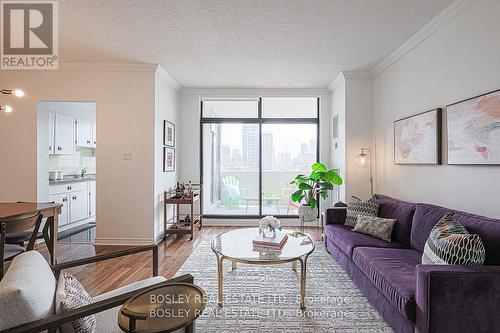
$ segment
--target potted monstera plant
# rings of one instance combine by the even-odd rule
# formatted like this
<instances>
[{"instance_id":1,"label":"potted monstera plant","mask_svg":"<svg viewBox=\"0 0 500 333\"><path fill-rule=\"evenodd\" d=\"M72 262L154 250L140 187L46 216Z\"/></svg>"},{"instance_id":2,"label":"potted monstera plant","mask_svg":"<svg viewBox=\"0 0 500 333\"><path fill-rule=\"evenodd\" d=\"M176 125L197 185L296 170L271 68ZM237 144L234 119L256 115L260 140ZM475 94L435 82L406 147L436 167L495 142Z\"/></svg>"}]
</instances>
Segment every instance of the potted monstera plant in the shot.
<instances>
[{"instance_id":1,"label":"potted monstera plant","mask_svg":"<svg viewBox=\"0 0 500 333\"><path fill-rule=\"evenodd\" d=\"M329 191L333 189L335 185L342 185L343 181L337 171L333 169L328 170L323 163L317 162L311 165L311 172L308 176L301 174L298 175L289 183L297 185L297 190L291 196L292 201L299 203L298 212L299 217L302 222L312 222L318 217L318 201L319 197L325 199L329 196Z\"/></svg>"}]
</instances>

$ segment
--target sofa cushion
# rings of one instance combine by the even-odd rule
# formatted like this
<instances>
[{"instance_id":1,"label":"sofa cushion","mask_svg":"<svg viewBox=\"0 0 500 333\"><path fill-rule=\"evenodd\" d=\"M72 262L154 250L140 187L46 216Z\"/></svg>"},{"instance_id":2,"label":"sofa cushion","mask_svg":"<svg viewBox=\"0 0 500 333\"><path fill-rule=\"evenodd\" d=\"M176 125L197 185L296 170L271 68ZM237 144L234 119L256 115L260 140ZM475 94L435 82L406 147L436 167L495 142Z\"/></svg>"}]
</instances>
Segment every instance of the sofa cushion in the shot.
<instances>
[{"instance_id":1,"label":"sofa cushion","mask_svg":"<svg viewBox=\"0 0 500 333\"><path fill-rule=\"evenodd\" d=\"M379 204L378 199L374 196L367 200L363 201L357 197L353 196L348 203L346 215L345 224L346 225L353 227L355 226L357 220L357 216L360 214L368 216L377 216Z\"/></svg>"},{"instance_id":2,"label":"sofa cushion","mask_svg":"<svg viewBox=\"0 0 500 333\"><path fill-rule=\"evenodd\" d=\"M403 248L402 244L395 242L387 242L377 238L367 235L353 232L349 226L343 225L327 225L325 228L325 237L331 241L344 252L347 256L352 257L353 248L360 247L394 248Z\"/></svg>"},{"instance_id":3,"label":"sofa cushion","mask_svg":"<svg viewBox=\"0 0 500 333\"><path fill-rule=\"evenodd\" d=\"M119 311L122 306L118 306L102 312L101 312L96 315L96 319L97 323L96 332L101 333L118 333L122 332L118 325L117 319ZM94 302L97 302L108 299L112 297L121 295L128 292L151 286L158 283L166 281L166 279L162 276L157 276L144 280L132 283L128 285L94 297ZM181 332L184 330L180 330Z\"/></svg>"},{"instance_id":4,"label":"sofa cushion","mask_svg":"<svg viewBox=\"0 0 500 333\"><path fill-rule=\"evenodd\" d=\"M446 216L434 226L426 243L424 248L424 252L422 258L422 264L437 264L460 265L483 265L485 257L485 252L483 244L480 238L477 234L471 234L461 224Z\"/></svg>"},{"instance_id":5,"label":"sofa cushion","mask_svg":"<svg viewBox=\"0 0 500 333\"><path fill-rule=\"evenodd\" d=\"M387 242L391 242L391 237L394 226L397 220L393 219L389 219L371 216L360 215L359 214L357 218L357 222L353 230L353 231L373 236L374 237L379 238Z\"/></svg>"},{"instance_id":6,"label":"sofa cushion","mask_svg":"<svg viewBox=\"0 0 500 333\"><path fill-rule=\"evenodd\" d=\"M56 314L67 312L93 303L93 298L88 293L80 282L72 275L63 271L58 281L58 287L56 293ZM69 325L62 325L61 330L63 332L88 333L96 332L96 315L90 315L85 317L76 319Z\"/></svg>"},{"instance_id":7,"label":"sofa cushion","mask_svg":"<svg viewBox=\"0 0 500 333\"><path fill-rule=\"evenodd\" d=\"M410 246L410 238L412 222L416 207L416 204L400 200L383 195L377 194L379 202L378 216L384 218L396 219L398 221L393 229L392 239L401 243L408 247Z\"/></svg>"},{"instance_id":8,"label":"sofa cushion","mask_svg":"<svg viewBox=\"0 0 500 333\"><path fill-rule=\"evenodd\" d=\"M43 256L38 251L28 251L14 258L8 270L0 283L0 331L36 320L44 318L53 314L54 310L54 300L57 284L56 280L49 265Z\"/></svg>"},{"instance_id":9,"label":"sofa cushion","mask_svg":"<svg viewBox=\"0 0 500 333\"><path fill-rule=\"evenodd\" d=\"M464 226L470 234L478 234L482 241L485 249L485 265L500 265L500 220L449 209L433 205L425 204L417 204L412 226L411 239L411 247L423 253L424 247L432 229L443 217L447 215Z\"/></svg>"},{"instance_id":10,"label":"sofa cushion","mask_svg":"<svg viewBox=\"0 0 500 333\"><path fill-rule=\"evenodd\" d=\"M147 287L166 281L166 278L162 276L152 277L147 279L131 283L122 287L113 290L99 295L93 298L94 302L98 302L104 300L127 293L128 292L137 290L142 288Z\"/></svg>"},{"instance_id":11,"label":"sofa cushion","mask_svg":"<svg viewBox=\"0 0 500 333\"><path fill-rule=\"evenodd\" d=\"M416 275L415 273L416 265L420 264L421 255L418 251L411 249L377 248L358 247L354 250L353 257L353 261L376 287L398 311L408 319L414 322L416 313L415 293L416 283Z\"/></svg>"}]
</instances>

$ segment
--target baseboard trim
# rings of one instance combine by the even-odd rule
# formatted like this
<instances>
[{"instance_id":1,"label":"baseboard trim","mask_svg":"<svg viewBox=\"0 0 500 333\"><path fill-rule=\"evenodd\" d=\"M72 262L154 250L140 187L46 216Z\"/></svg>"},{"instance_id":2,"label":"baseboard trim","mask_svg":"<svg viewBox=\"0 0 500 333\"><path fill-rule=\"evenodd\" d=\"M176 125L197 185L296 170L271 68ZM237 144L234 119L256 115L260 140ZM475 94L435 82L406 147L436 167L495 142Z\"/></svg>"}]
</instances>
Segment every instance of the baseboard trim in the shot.
<instances>
[{"instance_id":1,"label":"baseboard trim","mask_svg":"<svg viewBox=\"0 0 500 333\"><path fill-rule=\"evenodd\" d=\"M142 245L147 245L154 244L156 243L154 239L146 238L98 238L96 237L94 244L97 245L135 245L133 246Z\"/></svg>"}]
</instances>

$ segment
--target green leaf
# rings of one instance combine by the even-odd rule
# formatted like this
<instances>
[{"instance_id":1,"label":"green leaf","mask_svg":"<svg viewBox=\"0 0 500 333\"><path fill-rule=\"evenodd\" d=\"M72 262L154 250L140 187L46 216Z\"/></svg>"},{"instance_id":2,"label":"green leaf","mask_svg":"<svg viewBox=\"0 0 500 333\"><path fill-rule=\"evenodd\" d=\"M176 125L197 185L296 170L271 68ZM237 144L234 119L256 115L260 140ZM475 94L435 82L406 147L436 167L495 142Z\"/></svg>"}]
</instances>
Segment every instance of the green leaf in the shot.
<instances>
[{"instance_id":1,"label":"green leaf","mask_svg":"<svg viewBox=\"0 0 500 333\"><path fill-rule=\"evenodd\" d=\"M316 207L317 203L316 199L311 196L308 199L308 203L313 210Z\"/></svg>"},{"instance_id":2,"label":"green leaf","mask_svg":"<svg viewBox=\"0 0 500 333\"><path fill-rule=\"evenodd\" d=\"M336 185L342 185L343 181L342 179L335 170L328 170L323 176L322 180L332 183Z\"/></svg>"},{"instance_id":3,"label":"green leaf","mask_svg":"<svg viewBox=\"0 0 500 333\"><path fill-rule=\"evenodd\" d=\"M323 163L317 162L313 164L312 163L311 169L314 171L327 171L327 170L326 166Z\"/></svg>"},{"instance_id":4,"label":"green leaf","mask_svg":"<svg viewBox=\"0 0 500 333\"><path fill-rule=\"evenodd\" d=\"M305 175L300 174L296 176L290 183L291 184L297 184L297 182L307 182L308 179L307 178Z\"/></svg>"},{"instance_id":5,"label":"green leaf","mask_svg":"<svg viewBox=\"0 0 500 333\"><path fill-rule=\"evenodd\" d=\"M320 195L323 199L327 199L328 195L328 192L324 191L322 191L321 193L320 191Z\"/></svg>"},{"instance_id":6,"label":"green leaf","mask_svg":"<svg viewBox=\"0 0 500 333\"><path fill-rule=\"evenodd\" d=\"M329 190L333 190L333 185L329 182L320 182L319 184L322 189Z\"/></svg>"},{"instance_id":7,"label":"green leaf","mask_svg":"<svg viewBox=\"0 0 500 333\"><path fill-rule=\"evenodd\" d=\"M302 184L298 184L299 189L304 190L309 190L313 189L312 186L308 185L310 184L304 183L300 183Z\"/></svg>"},{"instance_id":8,"label":"green leaf","mask_svg":"<svg viewBox=\"0 0 500 333\"><path fill-rule=\"evenodd\" d=\"M298 190L291 195L292 201L295 202L300 202L302 199L304 195L303 194L303 190L299 190L301 189Z\"/></svg>"},{"instance_id":9,"label":"green leaf","mask_svg":"<svg viewBox=\"0 0 500 333\"><path fill-rule=\"evenodd\" d=\"M323 172L313 171L310 176L309 178L312 180L316 180L321 178Z\"/></svg>"}]
</instances>

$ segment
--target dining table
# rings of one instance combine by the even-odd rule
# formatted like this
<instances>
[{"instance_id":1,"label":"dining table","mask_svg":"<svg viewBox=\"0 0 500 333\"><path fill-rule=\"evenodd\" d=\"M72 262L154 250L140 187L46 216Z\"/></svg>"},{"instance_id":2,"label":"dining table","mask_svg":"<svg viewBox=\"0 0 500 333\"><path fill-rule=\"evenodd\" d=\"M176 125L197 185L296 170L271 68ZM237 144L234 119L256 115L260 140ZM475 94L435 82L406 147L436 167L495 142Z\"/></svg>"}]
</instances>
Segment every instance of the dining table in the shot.
<instances>
[{"instance_id":1,"label":"dining table","mask_svg":"<svg viewBox=\"0 0 500 333\"><path fill-rule=\"evenodd\" d=\"M57 262L56 251L57 243L58 217L61 212L62 204L58 203L38 203L16 202L0 202L0 219L7 219L19 215L40 212L44 218L48 218L45 222L49 224L48 233L49 244L47 244L50 256L51 265L55 265Z\"/></svg>"}]
</instances>

